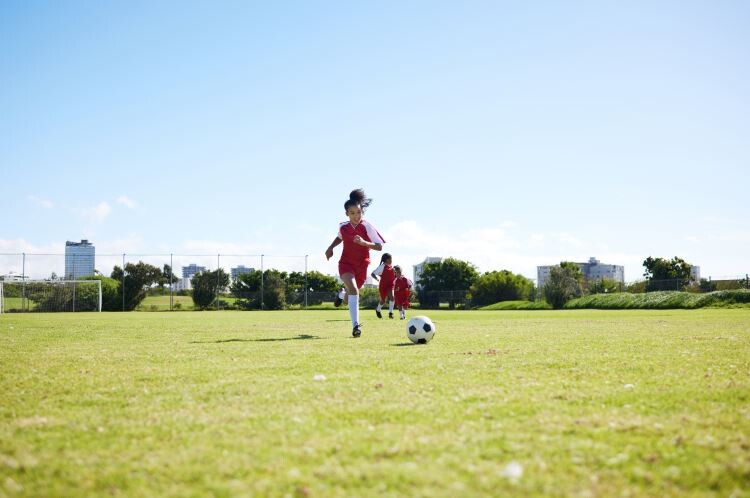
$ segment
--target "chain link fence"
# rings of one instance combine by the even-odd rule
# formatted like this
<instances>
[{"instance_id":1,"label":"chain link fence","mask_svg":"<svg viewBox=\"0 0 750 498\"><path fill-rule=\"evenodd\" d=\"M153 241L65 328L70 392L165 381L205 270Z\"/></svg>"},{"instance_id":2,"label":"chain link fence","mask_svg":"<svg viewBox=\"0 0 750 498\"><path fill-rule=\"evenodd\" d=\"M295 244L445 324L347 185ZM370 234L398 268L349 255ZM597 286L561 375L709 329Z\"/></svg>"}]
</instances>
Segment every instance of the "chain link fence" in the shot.
<instances>
[{"instance_id":1,"label":"chain link fence","mask_svg":"<svg viewBox=\"0 0 750 498\"><path fill-rule=\"evenodd\" d=\"M90 254L36 253L0 253L0 280L7 282L49 281L54 282L74 280L91 276L114 277L116 268L121 270L142 262L157 268L166 276L165 280L148 290L148 297L154 297L136 309L147 310L166 310L194 309L191 296L193 276L201 272L213 272L220 269L230 277L230 284L243 274L259 271L261 275L261 290L240 296L229 295L229 288L217 289L215 304L216 309L266 309L265 301L269 294L268 289L264 289L263 273L268 270L276 270L287 274L296 273L303 275L305 283L308 272L308 255L298 255L167 253L101 253L94 255L92 250ZM284 285L283 289L274 289L285 307L305 307L335 300L335 292L329 291L323 292L312 290L307 285L293 287ZM122 282L128 279L128 272L119 271L118 281L122 304L121 309L126 310L126 298ZM174 276L171 284L167 274L169 271ZM20 296L24 303L27 296Z\"/></svg>"},{"instance_id":2,"label":"chain link fence","mask_svg":"<svg viewBox=\"0 0 750 498\"><path fill-rule=\"evenodd\" d=\"M193 309L191 277L200 272L212 272L221 268L230 278L230 284L243 274L259 271L275 270L289 274L295 272L305 276L305 286L291 286L284 282L267 289L261 272L261 290L231 295L228 288L217 290L214 309L280 309L317 307L334 301L336 292L312 289L307 285L308 255L221 254L151 253L108 253L92 255L80 254L0 253L0 279L7 282L72 280L96 273L109 278L115 268L127 268L129 264L146 263L164 271L170 268L176 280L172 285L162 283L151 288L148 292L150 298L136 309L149 311ZM685 291L702 293L720 290L750 289L750 276L746 275L711 277L687 284L679 279L638 281L629 283L609 282L605 285L597 281L587 282L584 290L586 294L616 292ZM472 307L470 291L466 290L440 291L425 291L416 289L412 294L413 305L426 309L468 309ZM361 301L363 308L374 307L378 299L376 289L363 289ZM533 299L544 300L542 289L537 288ZM122 296L122 310L126 309L124 292ZM127 279L126 272L120 272L121 278Z\"/></svg>"}]
</instances>

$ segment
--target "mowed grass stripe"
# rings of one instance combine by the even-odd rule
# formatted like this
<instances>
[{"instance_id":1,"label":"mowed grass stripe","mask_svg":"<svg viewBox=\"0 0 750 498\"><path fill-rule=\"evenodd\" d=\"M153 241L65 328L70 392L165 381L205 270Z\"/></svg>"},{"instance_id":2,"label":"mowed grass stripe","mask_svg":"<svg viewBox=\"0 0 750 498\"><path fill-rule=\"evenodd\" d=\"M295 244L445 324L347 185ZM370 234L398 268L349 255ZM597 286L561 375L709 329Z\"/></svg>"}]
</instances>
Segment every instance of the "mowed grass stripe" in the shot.
<instances>
[{"instance_id":1,"label":"mowed grass stripe","mask_svg":"<svg viewBox=\"0 0 750 498\"><path fill-rule=\"evenodd\" d=\"M409 345L402 320L377 320L371 310L361 311L366 320L362 339L352 339L346 311L38 314L0 316L0 492L16 496L99 496L103 494L138 496L430 496L569 495L706 496L746 492L749 479L750 310L638 311L427 312L437 325L436 339L426 346ZM508 470L514 461L524 470L519 478Z\"/></svg>"}]
</instances>

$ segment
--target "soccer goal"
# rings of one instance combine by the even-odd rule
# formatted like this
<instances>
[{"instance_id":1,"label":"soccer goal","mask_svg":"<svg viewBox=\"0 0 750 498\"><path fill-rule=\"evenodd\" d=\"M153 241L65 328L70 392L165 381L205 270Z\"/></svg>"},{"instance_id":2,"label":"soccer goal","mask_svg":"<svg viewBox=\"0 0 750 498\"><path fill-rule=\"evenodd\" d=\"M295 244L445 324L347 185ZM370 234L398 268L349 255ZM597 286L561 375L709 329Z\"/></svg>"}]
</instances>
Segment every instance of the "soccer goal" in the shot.
<instances>
[{"instance_id":1,"label":"soccer goal","mask_svg":"<svg viewBox=\"0 0 750 498\"><path fill-rule=\"evenodd\" d=\"M17 282L0 281L0 313L19 312L63 312L102 311L102 299L101 280L56 280L52 281L40 280Z\"/></svg>"}]
</instances>

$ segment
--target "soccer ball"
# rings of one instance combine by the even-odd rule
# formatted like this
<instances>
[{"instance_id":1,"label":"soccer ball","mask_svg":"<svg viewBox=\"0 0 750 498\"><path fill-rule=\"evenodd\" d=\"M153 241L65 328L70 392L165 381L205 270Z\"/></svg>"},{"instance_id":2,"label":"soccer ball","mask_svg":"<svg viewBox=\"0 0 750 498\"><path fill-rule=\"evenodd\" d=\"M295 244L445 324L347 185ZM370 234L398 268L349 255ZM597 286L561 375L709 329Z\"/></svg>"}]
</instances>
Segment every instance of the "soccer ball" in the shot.
<instances>
[{"instance_id":1,"label":"soccer ball","mask_svg":"<svg viewBox=\"0 0 750 498\"><path fill-rule=\"evenodd\" d=\"M415 316L409 320L406 328L407 336L414 344L425 344L433 338L436 330L434 323L426 316Z\"/></svg>"}]
</instances>

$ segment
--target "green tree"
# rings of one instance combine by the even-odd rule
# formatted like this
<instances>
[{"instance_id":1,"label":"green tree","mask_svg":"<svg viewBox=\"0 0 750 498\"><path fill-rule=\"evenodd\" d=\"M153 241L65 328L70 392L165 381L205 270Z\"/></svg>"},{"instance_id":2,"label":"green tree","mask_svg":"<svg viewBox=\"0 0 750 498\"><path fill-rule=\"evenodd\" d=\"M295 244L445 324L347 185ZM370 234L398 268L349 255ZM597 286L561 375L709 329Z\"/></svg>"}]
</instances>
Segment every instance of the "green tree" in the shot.
<instances>
[{"instance_id":1,"label":"green tree","mask_svg":"<svg viewBox=\"0 0 750 498\"><path fill-rule=\"evenodd\" d=\"M304 289L306 280L308 290L315 292L332 292L337 291L340 285L338 281L333 277L324 274L317 271L309 271L305 281L305 273L301 272L292 272L288 275L287 282L287 286L294 289Z\"/></svg>"},{"instance_id":2,"label":"green tree","mask_svg":"<svg viewBox=\"0 0 750 498\"><path fill-rule=\"evenodd\" d=\"M289 274L274 269L270 269L263 272L257 271L240 275L232 284L230 291L238 300L236 304L240 307L246 309L283 309L286 305L286 281ZM261 294L261 283L263 291ZM264 277L261 282L261 275Z\"/></svg>"},{"instance_id":3,"label":"green tree","mask_svg":"<svg viewBox=\"0 0 750 498\"><path fill-rule=\"evenodd\" d=\"M125 294L124 302L125 304L124 309L128 311L134 310L142 301L146 296L148 289L153 285L158 283L162 277L162 271L157 267L140 261L136 264L130 263L125 264L124 280ZM110 277L119 283L120 299L122 304L123 269L119 266L115 266ZM121 305L118 309L123 309Z\"/></svg>"},{"instance_id":4,"label":"green tree","mask_svg":"<svg viewBox=\"0 0 750 498\"><path fill-rule=\"evenodd\" d=\"M425 264L418 284L420 288L418 292L420 305L424 307L433 307L439 304L441 292L448 297L449 307L453 308L460 297L462 299L479 276L475 266L471 263L453 258L448 258L439 262Z\"/></svg>"},{"instance_id":5,"label":"green tree","mask_svg":"<svg viewBox=\"0 0 750 498\"><path fill-rule=\"evenodd\" d=\"M517 275L507 270L487 272L480 276L471 286L472 306L482 306L491 304L502 301L519 300L527 300L531 298L533 291L533 285L532 281L521 275Z\"/></svg>"},{"instance_id":6,"label":"green tree","mask_svg":"<svg viewBox=\"0 0 750 498\"><path fill-rule=\"evenodd\" d=\"M122 299L120 291L120 282L112 278L106 277L99 275L93 275L91 276L82 277L81 280L97 280L101 281L102 299L102 311L117 311L122 309Z\"/></svg>"},{"instance_id":7,"label":"green tree","mask_svg":"<svg viewBox=\"0 0 750 498\"><path fill-rule=\"evenodd\" d=\"M170 286L178 282L180 277L175 276L172 269L169 264L163 264L162 275L158 283L158 286L163 289L166 286Z\"/></svg>"},{"instance_id":8,"label":"green tree","mask_svg":"<svg viewBox=\"0 0 750 498\"><path fill-rule=\"evenodd\" d=\"M606 278L602 278L588 283L588 291L590 294L609 293L618 292L620 289L620 284L616 281L612 279Z\"/></svg>"},{"instance_id":9,"label":"green tree","mask_svg":"<svg viewBox=\"0 0 750 498\"><path fill-rule=\"evenodd\" d=\"M562 308L566 302L582 295L582 282L583 278L581 270L575 263L565 262L561 262L561 264L550 269L550 275L544 286L543 291L546 300L553 308L558 309Z\"/></svg>"},{"instance_id":10,"label":"green tree","mask_svg":"<svg viewBox=\"0 0 750 498\"><path fill-rule=\"evenodd\" d=\"M670 260L662 258L654 258L649 256L643 263L645 269L644 276L648 281L647 291L670 290L682 290L689 285L692 279L691 274L691 265L679 257L675 257Z\"/></svg>"},{"instance_id":11,"label":"green tree","mask_svg":"<svg viewBox=\"0 0 750 498\"><path fill-rule=\"evenodd\" d=\"M216 300L217 296L225 290L229 284L229 275L220 268L214 271L205 271L195 274L191 279L191 283L193 291L193 299L195 306L201 309L207 309Z\"/></svg>"},{"instance_id":12,"label":"green tree","mask_svg":"<svg viewBox=\"0 0 750 498\"><path fill-rule=\"evenodd\" d=\"M305 278L305 273L301 272L291 272L286 279L286 299L287 303L301 303L306 288L308 292L308 304L313 305L320 304L325 300L330 300L330 293L337 291L340 285L338 281L333 277L321 273L317 271L310 271Z\"/></svg>"}]
</instances>

